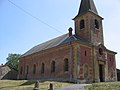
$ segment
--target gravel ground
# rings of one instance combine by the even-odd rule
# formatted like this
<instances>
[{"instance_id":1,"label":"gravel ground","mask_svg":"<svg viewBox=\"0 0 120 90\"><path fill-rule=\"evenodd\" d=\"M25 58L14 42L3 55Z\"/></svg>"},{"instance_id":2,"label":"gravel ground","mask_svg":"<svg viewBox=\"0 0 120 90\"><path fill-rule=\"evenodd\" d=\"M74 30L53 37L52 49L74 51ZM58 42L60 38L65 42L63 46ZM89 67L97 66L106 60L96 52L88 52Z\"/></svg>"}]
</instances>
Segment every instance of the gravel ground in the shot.
<instances>
[{"instance_id":1,"label":"gravel ground","mask_svg":"<svg viewBox=\"0 0 120 90\"><path fill-rule=\"evenodd\" d=\"M61 87L63 88L60 90L84 90L84 86L91 85L89 84L75 84L73 85Z\"/></svg>"}]
</instances>

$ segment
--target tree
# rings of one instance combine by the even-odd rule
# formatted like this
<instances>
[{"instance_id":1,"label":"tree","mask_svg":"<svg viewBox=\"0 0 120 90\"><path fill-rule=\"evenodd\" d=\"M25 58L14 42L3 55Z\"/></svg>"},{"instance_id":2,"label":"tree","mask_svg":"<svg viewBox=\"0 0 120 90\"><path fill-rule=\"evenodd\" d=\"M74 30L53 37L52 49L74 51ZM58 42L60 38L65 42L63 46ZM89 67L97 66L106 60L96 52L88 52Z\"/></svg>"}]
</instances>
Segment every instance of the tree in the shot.
<instances>
[{"instance_id":1,"label":"tree","mask_svg":"<svg viewBox=\"0 0 120 90\"><path fill-rule=\"evenodd\" d=\"M21 55L19 54L13 54L11 53L7 55L9 56L5 59L7 60L6 65L10 66L10 67L15 69L18 70L18 67L19 59Z\"/></svg>"}]
</instances>

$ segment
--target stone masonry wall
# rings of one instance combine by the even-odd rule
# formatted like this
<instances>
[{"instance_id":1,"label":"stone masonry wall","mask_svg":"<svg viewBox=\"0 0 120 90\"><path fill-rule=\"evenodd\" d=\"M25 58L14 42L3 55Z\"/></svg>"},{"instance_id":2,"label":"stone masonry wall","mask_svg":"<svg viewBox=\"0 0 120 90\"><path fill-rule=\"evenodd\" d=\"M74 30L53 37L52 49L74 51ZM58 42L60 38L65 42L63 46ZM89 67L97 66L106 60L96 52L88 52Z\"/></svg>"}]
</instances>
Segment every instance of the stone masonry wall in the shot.
<instances>
[{"instance_id":1,"label":"stone masonry wall","mask_svg":"<svg viewBox=\"0 0 120 90\"><path fill-rule=\"evenodd\" d=\"M107 54L108 68L108 80L111 81L116 81L117 80L117 76L116 73L117 75L116 70L116 64L115 55L111 53L109 53Z\"/></svg>"},{"instance_id":2,"label":"stone masonry wall","mask_svg":"<svg viewBox=\"0 0 120 90\"><path fill-rule=\"evenodd\" d=\"M36 54L21 58L19 66L19 79L49 79L64 78L62 79L66 78L66 80L70 78L70 68L69 69L69 71L65 72L64 69L64 60L67 59L69 60L67 61L70 61L70 49L69 45L64 45L63 47L59 47L50 49L39 53L36 53ZM52 61L55 61L55 72L51 72L51 65ZM41 73L41 64L44 63L44 73ZM36 65L36 72L34 75L33 70L33 66ZM21 66L23 68L22 73L23 74L20 74L20 70ZM29 69L28 74L26 74L27 72L26 68L28 65ZM70 66L70 62L69 64L69 68Z\"/></svg>"}]
</instances>

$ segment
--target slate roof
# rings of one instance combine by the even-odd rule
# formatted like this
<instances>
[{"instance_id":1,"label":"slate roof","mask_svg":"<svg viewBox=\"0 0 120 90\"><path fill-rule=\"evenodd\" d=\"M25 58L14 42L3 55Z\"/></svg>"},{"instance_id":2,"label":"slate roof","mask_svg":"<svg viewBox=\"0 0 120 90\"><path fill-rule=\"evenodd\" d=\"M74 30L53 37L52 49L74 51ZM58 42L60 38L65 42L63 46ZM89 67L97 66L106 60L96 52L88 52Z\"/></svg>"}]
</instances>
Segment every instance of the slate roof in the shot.
<instances>
[{"instance_id":1,"label":"slate roof","mask_svg":"<svg viewBox=\"0 0 120 90\"><path fill-rule=\"evenodd\" d=\"M63 35L58 37L43 43L36 46L31 49L21 56L22 57L36 53L50 48L60 45L68 43L74 41L78 41L89 44L89 42L83 39L79 38L75 35L73 35L70 37L69 38L69 34L65 34Z\"/></svg>"},{"instance_id":2,"label":"slate roof","mask_svg":"<svg viewBox=\"0 0 120 90\"><path fill-rule=\"evenodd\" d=\"M48 49L62 44L68 43L74 41L78 41L83 42L89 44L91 43L89 42L84 39L80 38L75 35L73 35L70 37L69 38L69 34L65 34L61 36L46 42L38 45L34 47L28 51L24 54L23 53L22 57L33 54L34 53L40 52L40 51ZM81 3L79 11L77 16L85 13L89 11L90 11L98 15L98 13L94 3L93 0L82 0Z\"/></svg>"},{"instance_id":3,"label":"slate roof","mask_svg":"<svg viewBox=\"0 0 120 90\"><path fill-rule=\"evenodd\" d=\"M93 1L94 0L81 0L81 4L79 9L78 16L83 14L89 11L90 11L98 15L98 13L95 5Z\"/></svg>"}]
</instances>

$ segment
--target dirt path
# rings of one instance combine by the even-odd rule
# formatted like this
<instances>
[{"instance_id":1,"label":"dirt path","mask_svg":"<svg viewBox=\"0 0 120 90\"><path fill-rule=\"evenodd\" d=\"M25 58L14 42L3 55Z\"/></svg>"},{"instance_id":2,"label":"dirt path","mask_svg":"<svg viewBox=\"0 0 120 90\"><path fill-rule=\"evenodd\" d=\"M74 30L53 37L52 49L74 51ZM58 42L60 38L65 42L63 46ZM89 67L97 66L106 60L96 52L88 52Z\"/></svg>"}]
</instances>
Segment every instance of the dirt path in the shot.
<instances>
[{"instance_id":1,"label":"dirt path","mask_svg":"<svg viewBox=\"0 0 120 90\"><path fill-rule=\"evenodd\" d=\"M73 85L61 87L63 88L60 90L84 90L84 86L91 85L89 84L75 84Z\"/></svg>"}]
</instances>

